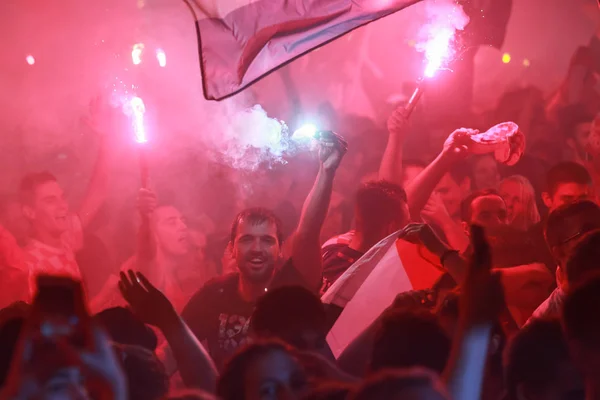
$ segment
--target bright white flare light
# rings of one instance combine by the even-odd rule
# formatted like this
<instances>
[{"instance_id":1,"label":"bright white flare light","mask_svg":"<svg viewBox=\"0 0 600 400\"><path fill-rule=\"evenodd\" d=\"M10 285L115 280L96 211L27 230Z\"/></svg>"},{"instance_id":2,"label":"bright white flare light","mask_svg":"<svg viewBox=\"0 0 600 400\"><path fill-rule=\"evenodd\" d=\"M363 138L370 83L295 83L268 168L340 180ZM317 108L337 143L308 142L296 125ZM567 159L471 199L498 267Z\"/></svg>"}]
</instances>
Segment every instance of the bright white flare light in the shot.
<instances>
[{"instance_id":1,"label":"bright white flare light","mask_svg":"<svg viewBox=\"0 0 600 400\"><path fill-rule=\"evenodd\" d=\"M440 27L439 31L435 33L434 38L427 43L425 47L425 56L427 60L427 64L424 73L425 76L430 78L434 76L436 71L440 69L449 56L451 43L455 32L454 28L448 27Z\"/></svg>"},{"instance_id":2,"label":"bright white flare light","mask_svg":"<svg viewBox=\"0 0 600 400\"><path fill-rule=\"evenodd\" d=\"M316 133L318 132L318 128L313 124L308 123L303 125L295 131L292 135L292 139L295 140L302 140L315 138Z\"/></svg>"},{"instance_id":3,"label":"bright white flare light","mask_svg":"<svg viewBox=\"0 0 600 400\"><path fill-rule=\"evenodd\" d=\"M428 78L433 77L438 70L445 67L455 57L457 50L455 47L459 44L455 42L455 34L457 30L463 30L469 21L469 17L465 13L462 7L453 0L432 0L426 3L426 11L429 22L422 27L419 34L419 40L416 45L417 50L424 53L426 61L426 66L424 72L424 76Z\"/></svg>"},{"instance_id":4,"label":"bright white flare light","mask_svg":"<svg viewBox=\"0 0 600 400\"><path fill-rule=\"evenodd\" d=\"M32 65L36 64L35 63L35 58L31 55L27 55L26 60L27 64Z\"/></svg>"},{"instance_id":5,"label":"bright white flare light","mask_svg":"<svg viewBox=\"0 0 600 400\"><path fill-rule=\"evenodd\" d=\"M156 56L160 67L165 67L166 65L166 53L161 49L157 49L156 52Z\"/></svg>"},{"instance_id":6,"label":"bright white flare light","mask_svg":"<svg viewBox=\"0 0 600 400\"><path fill-rule=\"evenodd\" d=\"M143 51L144 47L143 43L138 43L133 46L133 47L131 55L132 57L132 61L134 65L138 65L142 62L141 58Z\"/></svg>"},{"instance_id":7,"label":"bright white flare light","mask_svg":"<svg viewBox=\"0 0 600 400\"><path fill-rule=\"evenodd\" d=\"M133 97L129 102L128 108L129 112L126 111L126 114L130 114L132 118L132 125L134 130L135 138L136 142L141 143L147 142L146 132L144 126L144 120L145 106L143 100L139 97Z\"/></svg>"}]
</instances>

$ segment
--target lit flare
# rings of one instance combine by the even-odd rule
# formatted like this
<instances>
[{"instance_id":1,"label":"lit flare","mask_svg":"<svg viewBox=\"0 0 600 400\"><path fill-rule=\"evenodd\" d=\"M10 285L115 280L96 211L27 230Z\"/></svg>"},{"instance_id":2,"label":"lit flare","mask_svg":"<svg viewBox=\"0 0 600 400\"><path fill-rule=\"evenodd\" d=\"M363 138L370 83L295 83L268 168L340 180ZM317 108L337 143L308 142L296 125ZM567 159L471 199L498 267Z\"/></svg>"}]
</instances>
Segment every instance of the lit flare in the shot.
<instances>
[{"instance_id":1,"label":"lit flare","mask_svg":"<svg viewBox=\"0 0 600 400\"><path fill-rule=\"evenodd\" d=\"M147 139L144 124L144 120L145 106L143 100L139 97L134 97L129 101L130 114L132 118L132 123L135 135L135 139L137 143L146 143Z\"/></svg>"}]
</instances>

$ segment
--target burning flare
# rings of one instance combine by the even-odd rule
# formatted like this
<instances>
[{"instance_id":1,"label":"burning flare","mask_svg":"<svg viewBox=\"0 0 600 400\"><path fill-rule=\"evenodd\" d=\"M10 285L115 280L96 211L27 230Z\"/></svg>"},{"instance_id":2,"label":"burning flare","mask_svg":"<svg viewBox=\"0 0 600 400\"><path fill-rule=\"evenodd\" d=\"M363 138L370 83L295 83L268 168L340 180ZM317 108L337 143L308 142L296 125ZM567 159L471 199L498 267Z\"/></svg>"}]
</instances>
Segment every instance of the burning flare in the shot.
<instances>
[{"instance_id":1,"label":"burning flare","mask_svg":"<svg viewBox=\"0 0 600 400\"><path fill-rule=\"evenodd\" d=\"M144 124L144 120L145 106L143 100L138 96L132 98L124 104L123 111L126 115L132 118L132 125L134 130L135 138L136 143L146 143L147 139Z\"/></svg>"},{"instance_id":2,"label":"burning flare","mask_svg":"<svg viewBox=\"0 0 600 400\"><path fill-rule=\"evenodd\" d=\"M457 30L463 30L470 20L464 12L461 6L450 0L435 0L428 3L427 11L430 23L424 26L421 35L424 39L417 44L417 50L424 53L426 61L426 66L424 70L424 76L428 78L433 77L438 70L444 67L451 61L456 51L454 44L455 34Z\"/></svg>"}]
</instances>

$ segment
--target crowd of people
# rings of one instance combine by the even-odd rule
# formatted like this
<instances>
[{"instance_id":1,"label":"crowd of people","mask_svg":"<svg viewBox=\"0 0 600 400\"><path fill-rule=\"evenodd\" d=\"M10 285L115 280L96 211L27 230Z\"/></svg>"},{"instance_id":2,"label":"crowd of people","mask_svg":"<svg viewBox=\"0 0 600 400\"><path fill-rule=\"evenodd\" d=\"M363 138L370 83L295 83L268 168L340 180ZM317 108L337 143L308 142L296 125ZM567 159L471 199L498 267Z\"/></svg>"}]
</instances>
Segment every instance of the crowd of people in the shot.
<instances>
[{"instance_id":1,"label":"crowd of people","mask_svg":"<svg viewBox=\"0 0 600 400\"><path fill-rule=\"evenodd\" d=\"M90 227L98 217L107 190L103 145L85 197L76 211L72 209L60 183L51 172L35 172L23 177L17 194L6 196L0 207L0 374L1 399L250 399L507 399L511 400L594 399L600 395L600 323L594 311L600 311L600 125L594 121L597 103L566 104L562 88L545 107L537 91L530 89L506 94L496 112L481 118L480 127L509 119L517 121L528 140L528 149L516 166L501 165L492 154L475 154L465 139L472 131L463 128L446 131L441 141L422 135L422 153L411 152L411 125L402 106L389 117L387 143L381 156L351 149L369 139L323 131L318 142L318 172L307 195L276 172L267 174L272 198L264 200L270 206L239 208L224 241L190 227L181 209L147 186L138 190L136 207L129 212L137 217L137 233L117 236L135 248L115 271L103 265L109 252ZM328 337L351 299L328 301L343 279L359 280L354 292L367 280L365 259L376 259L378 246L393 236L397 261L386 267L405 272L411 290L398 290L393 301L339 352L333 350ZM226 192L213 196L221 213L211 220L220 222L230 201ZM82 297L46 296L42 286L56 294L68 287ZM107 127L97 119L108 114L96 113L90 125L99 132Z\"/></svg>"}]
</instances>

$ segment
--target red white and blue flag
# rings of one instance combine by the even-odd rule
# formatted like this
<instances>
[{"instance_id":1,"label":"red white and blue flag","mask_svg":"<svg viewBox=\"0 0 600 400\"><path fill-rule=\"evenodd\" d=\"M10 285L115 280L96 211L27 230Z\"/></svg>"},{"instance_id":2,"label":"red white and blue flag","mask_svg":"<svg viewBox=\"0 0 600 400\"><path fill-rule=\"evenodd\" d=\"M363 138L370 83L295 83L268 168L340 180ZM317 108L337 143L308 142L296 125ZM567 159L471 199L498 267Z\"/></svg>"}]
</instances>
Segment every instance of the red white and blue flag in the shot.
<instances>
[{"instance_id":1,"label":"red white and blue flag","mask_svg":"<svg viewBox=\"0 0 600 400\"><path fill-rule=\"evenodd\" d=\"M197 32L199 36L199 47L205 97L210 100L221 100L238 92L264 76L290 61L359 27L403 9L421 0L193 0L201 13L197 17Z\"/></svg>"}]
</instances>

